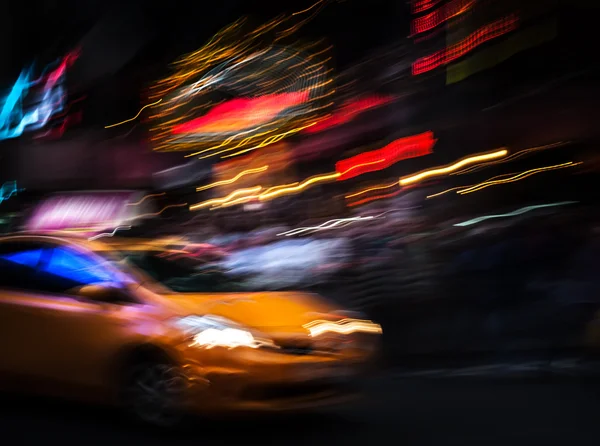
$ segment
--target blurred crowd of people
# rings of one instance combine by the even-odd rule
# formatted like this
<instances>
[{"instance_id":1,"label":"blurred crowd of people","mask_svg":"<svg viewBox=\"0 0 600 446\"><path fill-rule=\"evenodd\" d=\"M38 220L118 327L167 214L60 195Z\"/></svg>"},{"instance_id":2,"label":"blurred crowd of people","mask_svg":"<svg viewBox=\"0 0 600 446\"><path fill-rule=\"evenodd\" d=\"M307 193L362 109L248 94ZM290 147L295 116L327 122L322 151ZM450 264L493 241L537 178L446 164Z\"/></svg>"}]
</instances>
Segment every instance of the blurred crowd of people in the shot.
<instances>
[{"instance_id":1,"label":"blurred crowd of people","mask_svg":"<svg viewBox=\"0 0 600 446\"><path fill-rule=\"evenodd\" d=\"M206 226L188 234L192 239L219 247L228 253L228 259L220 265L237 273L254 274L254 285L270 289L300 288L318 292L331 299L390 321L388 327L398 334L398 348L419 352L516 348L565 348L582 345L582 330L594 319L597 306L599 282L594 271L594 257L600 247L600 233L592 210L582 208L532 214L523 217L491 221L466 228L453 226L451 222L432 221L422 214L400 219L392 213L368 220L351 222L327 229L287 235L293 228L281 225L265 225L247 232L226 233L215 226ZM301 227L316 227L317 223L305 222Z\"/></svg>"}]
</instances>

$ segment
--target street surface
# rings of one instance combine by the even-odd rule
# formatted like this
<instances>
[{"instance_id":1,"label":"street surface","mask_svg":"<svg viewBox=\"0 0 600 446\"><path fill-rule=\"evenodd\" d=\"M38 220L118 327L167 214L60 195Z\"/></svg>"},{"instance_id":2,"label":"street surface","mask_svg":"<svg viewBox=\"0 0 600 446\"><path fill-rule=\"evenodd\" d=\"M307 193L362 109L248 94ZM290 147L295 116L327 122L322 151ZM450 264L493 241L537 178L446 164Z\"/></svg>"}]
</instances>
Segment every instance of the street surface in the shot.
<instances>
[{"instance_id":1,"label":"street surface","mask_svg":"<svg viewBox=\"0 0 600 446\"><path fill-rule=\"evenodd\" d=\"M367 383L368 397L360 403L334 411L324 411L310 415L282 415L222 420L194 420L179 431L170 433L128 425L110 409L90 407L84 405L3 396L0 408L0 427L4 444L45 444L52 443L87 445L190 445L194 444L219 445L281 444L286 446L331 444L336 446L357 445L474 445L481 446L504 445L598 445L598 417L600 413L600 382L576 377L541 378L537 377L503 379L484 377L408 377L399 370L386 372Z\"/></svg>"}]
</instances>

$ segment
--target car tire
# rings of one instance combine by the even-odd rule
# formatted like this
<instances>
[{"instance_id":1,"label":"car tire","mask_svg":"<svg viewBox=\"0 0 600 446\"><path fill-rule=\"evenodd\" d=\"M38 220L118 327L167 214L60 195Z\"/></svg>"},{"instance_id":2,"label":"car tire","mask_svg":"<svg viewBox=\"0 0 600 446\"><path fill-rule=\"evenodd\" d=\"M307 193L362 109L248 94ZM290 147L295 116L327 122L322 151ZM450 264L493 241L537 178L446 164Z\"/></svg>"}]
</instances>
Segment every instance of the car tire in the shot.
<instances>
[{"instance_id":1,"label":"car tire","mask_svg":"<svg viewBox=\"0 0 600 446\"><path fill-rule=\"evenodd\" d=\"M166 361L144 361L135 363L126 368L122 384L120 400L123 407L127 414L135 420L144 424L159 427L173 427L180 423L183 415L182 404L184 392L185 381L178 367Z\"/></svg>"}]
</instances>

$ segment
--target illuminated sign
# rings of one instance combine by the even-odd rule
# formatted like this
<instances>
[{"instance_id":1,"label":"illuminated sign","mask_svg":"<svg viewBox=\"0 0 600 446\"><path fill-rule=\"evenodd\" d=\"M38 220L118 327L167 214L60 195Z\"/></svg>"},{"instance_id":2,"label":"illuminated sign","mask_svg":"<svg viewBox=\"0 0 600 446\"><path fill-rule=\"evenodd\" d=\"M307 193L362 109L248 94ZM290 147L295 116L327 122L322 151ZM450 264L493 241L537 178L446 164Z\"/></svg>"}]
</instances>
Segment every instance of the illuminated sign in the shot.
<instances>
[{"instance_id":1,"label":"illuminated sign","mask_svg":"<svg viewBox=\"0 0 600 446\"><path fill-rule=\"evenodd\" d=\"M112 192L68 193L54 195L41 203L33 212L26 225L26 230L37 231L50 231L84 229L90 232L116 227L135 218L135 208L127 205L135 193L128 191Z\"/></svg>"},{"instance_id":2,"label":"illuminated sign","mask_svg":"<svg viewBox=\"0 0 600 446\"><path fill-rule=\"evenodd\" d=\"M453 0L436 10L426 15L417 18L412 21L411 30L412 35L414 35L428 31L457 16L466 12L473 7L475 0Z\"/></svg>"},{"instance_id":3,"label":"illuminated sign","mask_svg":"<svg viewBox=\"0 0 600 446\"><path fill-rule=\"evenodd\" d=\"M481 45L488 41L495 39L516 29L518 25L518 17L514 13L486 25L477 30L464 39L443 49L437 51L432 54L417 59L412 65L412 75L418 75L430 71L438 67L446 65L462 57L471 52Z\"/></svg>"}]
</instances>

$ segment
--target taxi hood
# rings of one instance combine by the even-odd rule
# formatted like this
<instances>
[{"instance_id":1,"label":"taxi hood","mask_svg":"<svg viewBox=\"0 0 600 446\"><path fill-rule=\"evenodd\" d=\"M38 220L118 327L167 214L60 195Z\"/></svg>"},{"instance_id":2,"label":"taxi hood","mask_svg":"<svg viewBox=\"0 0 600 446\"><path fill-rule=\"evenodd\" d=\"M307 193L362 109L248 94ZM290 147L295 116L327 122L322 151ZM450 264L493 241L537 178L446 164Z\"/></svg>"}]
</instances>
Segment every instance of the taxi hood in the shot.
<instances>
[{"instance_id":1,"label":"taxi hood","mask_svg":"<svg viewBox=\"0 0 600 446\"><path fill-rule=\"evenodd\" d=\"M171 309L181 316L194 315L211 315L223 317L251 328L268 331L279 328L284 329L294 329L341 309L315 294L303 292L269 292L202 294L183 293L163 296Z\"/></svg>"}]
</instances>

